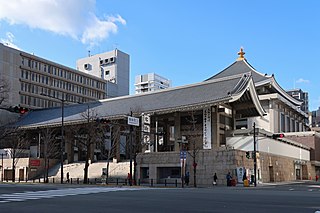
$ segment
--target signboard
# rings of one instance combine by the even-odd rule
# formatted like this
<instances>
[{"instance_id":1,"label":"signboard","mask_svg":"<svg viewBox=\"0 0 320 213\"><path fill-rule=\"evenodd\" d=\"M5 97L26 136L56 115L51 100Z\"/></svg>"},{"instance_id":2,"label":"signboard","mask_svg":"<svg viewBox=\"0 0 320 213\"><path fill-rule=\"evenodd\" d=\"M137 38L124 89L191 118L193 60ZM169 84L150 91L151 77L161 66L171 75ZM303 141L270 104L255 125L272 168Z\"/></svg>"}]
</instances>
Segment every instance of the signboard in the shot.
<instances>
[{"instance_id":1,"label":"signboard","mask_svg":"<svg viewBox=\"0 0 320 213\"><path fill-rule=\"evenodd\" d=\"M134 117L130 116L128 116L128 125L139 126L139 118Z\"/></svg>"},{"instance_id":2,"label":"signboard","mask_svg":"<svg viewBox=\"0 0 320 213\"><path fill-rule=\"evenodd\" d=\"M244 167L237 167L237 179L238 177L237 182L239 183L243 183L243 176L245 171L246 171Z\"/></svg>"},{"instance_id":3,"label":"signboard","mask_svg":"<svg viewBox=\"0 0 320 213\"><path fill-rule=\"evenodd\" d=\"M40 166L40 160L36 159L32 159L34 160L30 160L30 166Z\"/></svg>"},{"instance_id":4,"label":"signboard","mask_svg":"<svg viewBox=\"0 0 320 213\"><path fill-rule=\"evenodd\" d=\"M151 122L151 118L150 114L145 114L143 115L142 116L142 132L143 142L144 144L148 144L148 149L150 150L152 149L151 145L152 146L150 142L151 140L151 133L150 135L151 129L151 125L150 127Z\"/></svg>"},{"instance_id":5,"label":"signboard","mask_svg":"<svg viewBox=\"0 0 320 213\"><path fill-rule=\"evenodd\" d=\"M150 141L150 135L143 135L143 142L145 143L149 143Z\"/></svg>"},{"instance_id":6,"label":"signboard","mask_svg":"<svg viewBox=\"0 0 320 213\"><path fill-rule=\"evenodd\" d=\"M150 133L150 126L145 124L143 124L143 132L146 133Z\"/></svg>"},{"instance_id":7,"label":"signboard","mask_svg":"<svg viewBox=\"0 0 320 213\"><path fill-rule=\"evenodd\" d=\"M203 149L211 149L211 107L203 109Z\"/></svg>"},{"instance_id":8,"label":"signboard","mask_svg":"<svg viewBox=\"0 0 320 213\"><path fill-rule=\"evenodd\" d=\"M180 151L180 159L186 159L187 153L186 151Z\"/></svg>"},{"instance_id":9,"label":"signboard","mask_svg":"<svg viewBox=\"0 0 320 213\"><path fill-rule=\"evenodd\" d=\"M147 115L143 115L143 123L146 124L150 124L150 116L148 113Z\"/></svg>"}]
</instances>

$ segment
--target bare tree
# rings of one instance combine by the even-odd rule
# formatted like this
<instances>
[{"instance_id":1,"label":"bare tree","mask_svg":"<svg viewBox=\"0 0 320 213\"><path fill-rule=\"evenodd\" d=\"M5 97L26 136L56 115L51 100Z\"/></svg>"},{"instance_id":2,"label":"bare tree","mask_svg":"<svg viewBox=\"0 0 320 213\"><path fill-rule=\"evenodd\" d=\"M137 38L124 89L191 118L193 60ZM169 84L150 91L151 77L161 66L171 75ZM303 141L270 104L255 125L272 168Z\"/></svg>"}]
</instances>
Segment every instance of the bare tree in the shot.
<instances>
[{"instance_id":1,"label":"bare tree","mask_svg":"<svg viewBox=\"0 0 320 213\"><path fill-rule=\"evenodd\" d=\"M74 139L77 140L79 148L84 151L85 151L85 157L84 178L84 184L88 183L88 175L89 161L92 160L93 153L95 148L100 146L98 145L103 142L104 134L104 132L101 125L97 121L98 116L96 112L93 110L89 109L89 104L88 106L88 110L84 113L82 113L82 117L84 118L86 122L85 121L82 125L78 125L74 126L73 130L74 134Z\"/></svg>"},{"instance_id":2,"label":"bare tree","mask_svg":"<svg viewBox=\"0 0 320 213\"><path fill-rule=\"evenodd\" d=\"M199 120L200 118L196 116L194 111L191 111L189 114L190 117L187 120L187 121L190 125L190 127L186 134L188 138L189 144L188 148L189 148L188 154L192 157L194 182L194 187L197 187L197 160L196 162L198 152L200 151L201 147L202 144L198 141L201 135L201 127L198 125L201 125L201 121L200 123Z\"/></svg>"},{"instance_id":3,"label":"bare tree","mask_svg":"<svg viewBox=\"0 0 320 213\"><path fill-rule=\"evenodd\" d=\"M20 158L27 157L29 157L29 153L30 141L31 140L30 135L29 135L24 131L18 130L14 132L13 132L5 137L4 140L3 147L5 147L9 149L8 153L12 160L12 181L15 182L15 172L16 166Z\"/></svg>"},{"instance_id":4,"label":"bare tree","mask_svg":"<svg viewBox=\"0 0 320 213\"><path fill-rule=\"evenodd\" d=\"M121 130L117 121L114 121L114 122L104 125L102 121L103 137L103 139L102 137L103 142L97 144L97 148L101 151L101 157L107 159L107 167L105 173L106 183L110 182L109 181L109 175L110 161L115 155L116 157L117 148L120 143L119 138L120 138Z\"/></svg>"},{"instance_id":5,"label":"bare tree","mask_svg":"<svg viewBox=\"0 0 320 213\"><path fill-rule=\"evenodd\" d=\"M45 169L44 178L45 182L48 182L48 174L50 162L50 159L57 159L60 155L60 144L56 139L56 137L57 133L52 129L47 128L40 131L41 138L43 143L43 149Z\"/></svg>"},{"instance_id":6,"label":"bare tree","mask_svg":"<svg viewBox=\"0 0 320 213\"><path fill-rule=\"evenodd\" d=\"M8 81L2 78L0 80L0 105L1 105L8 99L9 95L9 93L10 89Z\"/></svg>"}]
</instances>

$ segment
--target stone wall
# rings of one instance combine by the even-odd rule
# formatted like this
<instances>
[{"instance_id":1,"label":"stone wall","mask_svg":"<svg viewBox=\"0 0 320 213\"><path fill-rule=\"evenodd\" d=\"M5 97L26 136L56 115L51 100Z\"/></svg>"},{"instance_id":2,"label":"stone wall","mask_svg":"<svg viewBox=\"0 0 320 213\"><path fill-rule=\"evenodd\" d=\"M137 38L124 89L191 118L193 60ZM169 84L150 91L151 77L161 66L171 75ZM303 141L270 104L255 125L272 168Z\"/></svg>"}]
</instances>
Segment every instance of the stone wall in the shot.
<instances>
[{"instance_id":1,"label":"stone wall","mask_svg":"<svg viewBox=\"0 0 320 213\"><path fill-rule=\"evenodd\" d=\"M196 164L197 162L196 172L197 186L207 186L212 184L214 173L217 173L218 179L217 184L226 184L226 175L229 171L233 177L236 178L236 167L244 167L253 171L254 165L253 159L247 159L244 151L229 149L222 147L215 150L199 150L196 155ZM260 182L279 182L296 180L295 168L296 170L295 161L296 159L269 154L260 152L257 161L257 177L260 177ZM137 178L140 179L140 167L149 167L149 178L156 180L158 176L157 171L157 167L181 167L179 156L180 156L179 152L160 152L156 153L142 153L137 156ZM313 168L309 162L304 162L301 166L301 179L308 179L315 176L314 166ZM193 158L188 153L187 157L186 170L190 172L190 183L192 186L194 179ZM179 178L178 183L182 182Z\"/></svg>"}]
</instances>

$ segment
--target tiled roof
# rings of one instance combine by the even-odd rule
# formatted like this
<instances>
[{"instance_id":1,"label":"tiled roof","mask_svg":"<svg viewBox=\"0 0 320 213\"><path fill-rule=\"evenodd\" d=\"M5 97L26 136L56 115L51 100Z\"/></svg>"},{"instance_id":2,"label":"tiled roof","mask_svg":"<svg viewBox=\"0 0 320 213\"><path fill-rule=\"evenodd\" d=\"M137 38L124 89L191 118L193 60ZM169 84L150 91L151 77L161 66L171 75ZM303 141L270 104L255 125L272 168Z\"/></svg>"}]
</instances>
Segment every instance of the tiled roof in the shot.
<instances>
[{"instance_id":1,"label":"tiled roof","mask_svg":"<svg viewBox=\"0 0 320 213\"><path fill-rule=\"evenodd\" d=\"M254 83L257 83L271 78L271 77L260 73L253 68L246 60L239 60L241 61L236 61L228 67L223 70L217 74L207 79L208 80L217 79L229 76L246 73L250 72L252 76Z\"/></svg>"},{"instance_id":2,"label":"tiled roof","mask_svg":"<svg viewBox=\"0 0 320 213\"><path fill-rule=\"evenodd\" d=\"M83 104L66 105L64 108L64 119L65 123L78 122L85 119L83 115L88 109L88 105L91 111L92 110L100 117L106 118L119 117L127 115L132 111L135 113L146 113L150 112L161 113L165 113L175 111L181 111L187 108L226 102L232 99L233 95L237 95L247 88L243 85L247 85L252 76L248 75L242 75L233 76L221 79L215 79L195 84L172 88L162 90L143 94L133 95L109 99ZM30 112L24 117L15 125L33 127L51 125L57 125L61 124L61 107L55 108L43 109Z\"/></svg>"}]
</instances>

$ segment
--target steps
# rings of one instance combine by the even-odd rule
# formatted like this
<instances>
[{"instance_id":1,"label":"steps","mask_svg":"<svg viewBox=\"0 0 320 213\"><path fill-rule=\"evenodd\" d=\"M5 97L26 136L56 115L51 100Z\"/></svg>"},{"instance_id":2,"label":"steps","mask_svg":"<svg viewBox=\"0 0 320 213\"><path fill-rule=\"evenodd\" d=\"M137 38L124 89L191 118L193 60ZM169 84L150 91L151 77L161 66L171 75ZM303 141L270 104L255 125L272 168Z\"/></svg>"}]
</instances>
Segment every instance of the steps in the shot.
<instances>
[{"instance_id":1,"label":"steps","mask_svg":"<svg viewBox=\"0 0 320 213\"><path fill-rule=\"evenodd\" d=\"M128 162L120 162L116 163L112 162L109 162L109 177L112 178L127 178L127 175L130 171L130 163ZM66 178L66 175L69 171L69 177L72 178L76 178L83 179L84 175L84 169L85 163L83 162L75 162L77 163L66 164L63 168L64 178ZM95 162L89 165L88 172L88 178L101 178L103 168L107 168L107 163L108 162L105 161L101 162ZM50 169L49 174L49 178L59 178L61 177L61 173L60 164L59 164Z\"/></svg>"}]
</instances>

